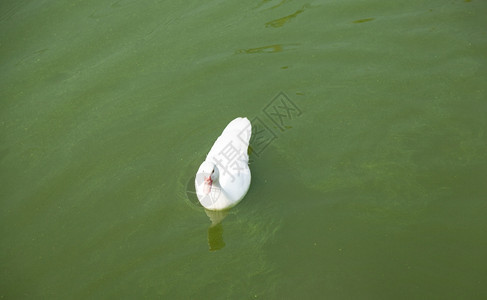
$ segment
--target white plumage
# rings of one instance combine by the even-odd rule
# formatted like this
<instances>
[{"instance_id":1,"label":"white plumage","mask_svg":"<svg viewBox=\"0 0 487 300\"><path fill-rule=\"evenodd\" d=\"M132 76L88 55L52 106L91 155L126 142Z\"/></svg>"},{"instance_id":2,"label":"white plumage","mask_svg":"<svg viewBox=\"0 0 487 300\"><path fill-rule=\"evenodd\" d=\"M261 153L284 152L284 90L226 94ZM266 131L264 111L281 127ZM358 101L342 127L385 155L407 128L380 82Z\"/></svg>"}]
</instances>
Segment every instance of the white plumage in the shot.
<instances>
[{"instance_id":1,"label":"white plumage","mask_svg":"<svg viewBox=\"0 0 487 300\"><path fill-rule=\"evenodd\" d=\"M197 196L200 202L206 209L213 210L222 210L230 208L234 206L243 199L249 188L251 180L251 175L248 163L248 156L247 152L251 135L251 124L247 118L236 118L228 124L216 141L209 152L204 162L200 165L195 178L195 185Z\"/></svg>"}]
</instances>

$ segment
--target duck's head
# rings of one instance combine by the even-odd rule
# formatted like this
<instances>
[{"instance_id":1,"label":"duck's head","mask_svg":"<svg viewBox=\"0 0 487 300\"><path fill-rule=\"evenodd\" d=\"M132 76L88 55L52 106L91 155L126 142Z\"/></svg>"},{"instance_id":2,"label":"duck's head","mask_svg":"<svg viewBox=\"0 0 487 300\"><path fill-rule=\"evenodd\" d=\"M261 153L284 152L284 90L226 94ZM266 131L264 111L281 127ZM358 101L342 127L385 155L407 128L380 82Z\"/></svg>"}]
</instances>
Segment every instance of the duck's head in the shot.
<instances>
[{"instance_id":1,"label":"duck's head","mask_svg":"<svg viewBox=\"0 0 487 300\"><path fill-rule=\"evenodd\" d=\"M204 161L200 167L200 173L203 174L204 182L204 193L207 194L211 191L211 188L214 180L217 180L219 175L218 168L213 163L206 161Z\"/></svg>"}]
</instances>

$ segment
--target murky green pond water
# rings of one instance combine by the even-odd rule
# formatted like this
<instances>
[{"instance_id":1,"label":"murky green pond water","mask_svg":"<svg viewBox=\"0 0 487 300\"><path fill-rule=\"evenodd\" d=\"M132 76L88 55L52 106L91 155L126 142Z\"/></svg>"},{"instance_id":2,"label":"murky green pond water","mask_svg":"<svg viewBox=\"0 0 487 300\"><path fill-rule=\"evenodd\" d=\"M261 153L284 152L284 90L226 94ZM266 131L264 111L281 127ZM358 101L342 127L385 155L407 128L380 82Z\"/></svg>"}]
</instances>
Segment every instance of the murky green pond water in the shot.
<instances>
[{"instance_id":1,"label":"murky green pond water","mask_svg":"<svg viewBox=\"0 0 487 300\"><path fill-rule=\"evenodd\" d=\"M158 1L3 1L0 5L0 168L1 174L0 297L7 299L282 299L485 299L487 295L487 55L487 2L476 0L386 2L382 1L318 1L304 2L281 0L180 2ZM224 215L209 215L197 204L191 190L193 176L217 136L229 121L241 115L251 119L259 138L253 140L251 189L242 203ZM212 228L210 220L224 220Z\"/></svg>"}]
</instances>

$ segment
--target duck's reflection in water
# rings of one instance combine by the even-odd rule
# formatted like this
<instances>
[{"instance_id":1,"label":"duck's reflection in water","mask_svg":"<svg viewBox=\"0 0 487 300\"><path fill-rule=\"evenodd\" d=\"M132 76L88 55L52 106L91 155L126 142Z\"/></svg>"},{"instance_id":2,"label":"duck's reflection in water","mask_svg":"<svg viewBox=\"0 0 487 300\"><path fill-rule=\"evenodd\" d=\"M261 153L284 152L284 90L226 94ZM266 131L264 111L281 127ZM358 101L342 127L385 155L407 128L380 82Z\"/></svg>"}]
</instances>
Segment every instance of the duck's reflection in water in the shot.
<instances>
[{"instance_id":1,"label":"duck's reflection in water","mask_svg":"<svg viewBox=\"0 0 487 300\"><path fill-rule=\"evenodd\" d=\"M225 245L223 238L223 228L222 223L223 219L228 215L228 211L211 211L205 209L205 212L211 221L211 225L208 229L208 242L210 251L214 251L222 249Z\"/></svg>"}]
</instances>

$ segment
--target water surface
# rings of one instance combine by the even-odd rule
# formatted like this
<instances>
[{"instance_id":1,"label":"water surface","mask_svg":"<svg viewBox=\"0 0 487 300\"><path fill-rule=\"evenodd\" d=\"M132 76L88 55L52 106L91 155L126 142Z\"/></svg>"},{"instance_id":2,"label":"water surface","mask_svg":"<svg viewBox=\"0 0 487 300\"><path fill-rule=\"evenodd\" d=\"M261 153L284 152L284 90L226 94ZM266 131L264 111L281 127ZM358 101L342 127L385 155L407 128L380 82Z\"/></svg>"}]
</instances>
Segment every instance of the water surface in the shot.
<instances>
[{"instance_id":1,"label":"water surface","mask_svg":"<svg viewBox=\"0 0 487 300\"><path fill-rule=\"evenodd\" d=\"M242 3L235 1L143 2L121 1L3 1L0 16L1 181L0 296L9 299L124 298L205 299L322 299L482 299L486 297L487 210L486 103L487 58L486 5L483 1L410 1L406 3L385 3L377 1L317 1L307 2L267 0ZM194 173L226 123L238 116L247 116L256 128L265 129L266 144L253 143L251 188L243 202L223 216L208 216L195 200L190 188ZM278 121L271 113L280 99L295 109ZM217 218L224 220L210 227Z\"/></svg>"}]
</instances>

